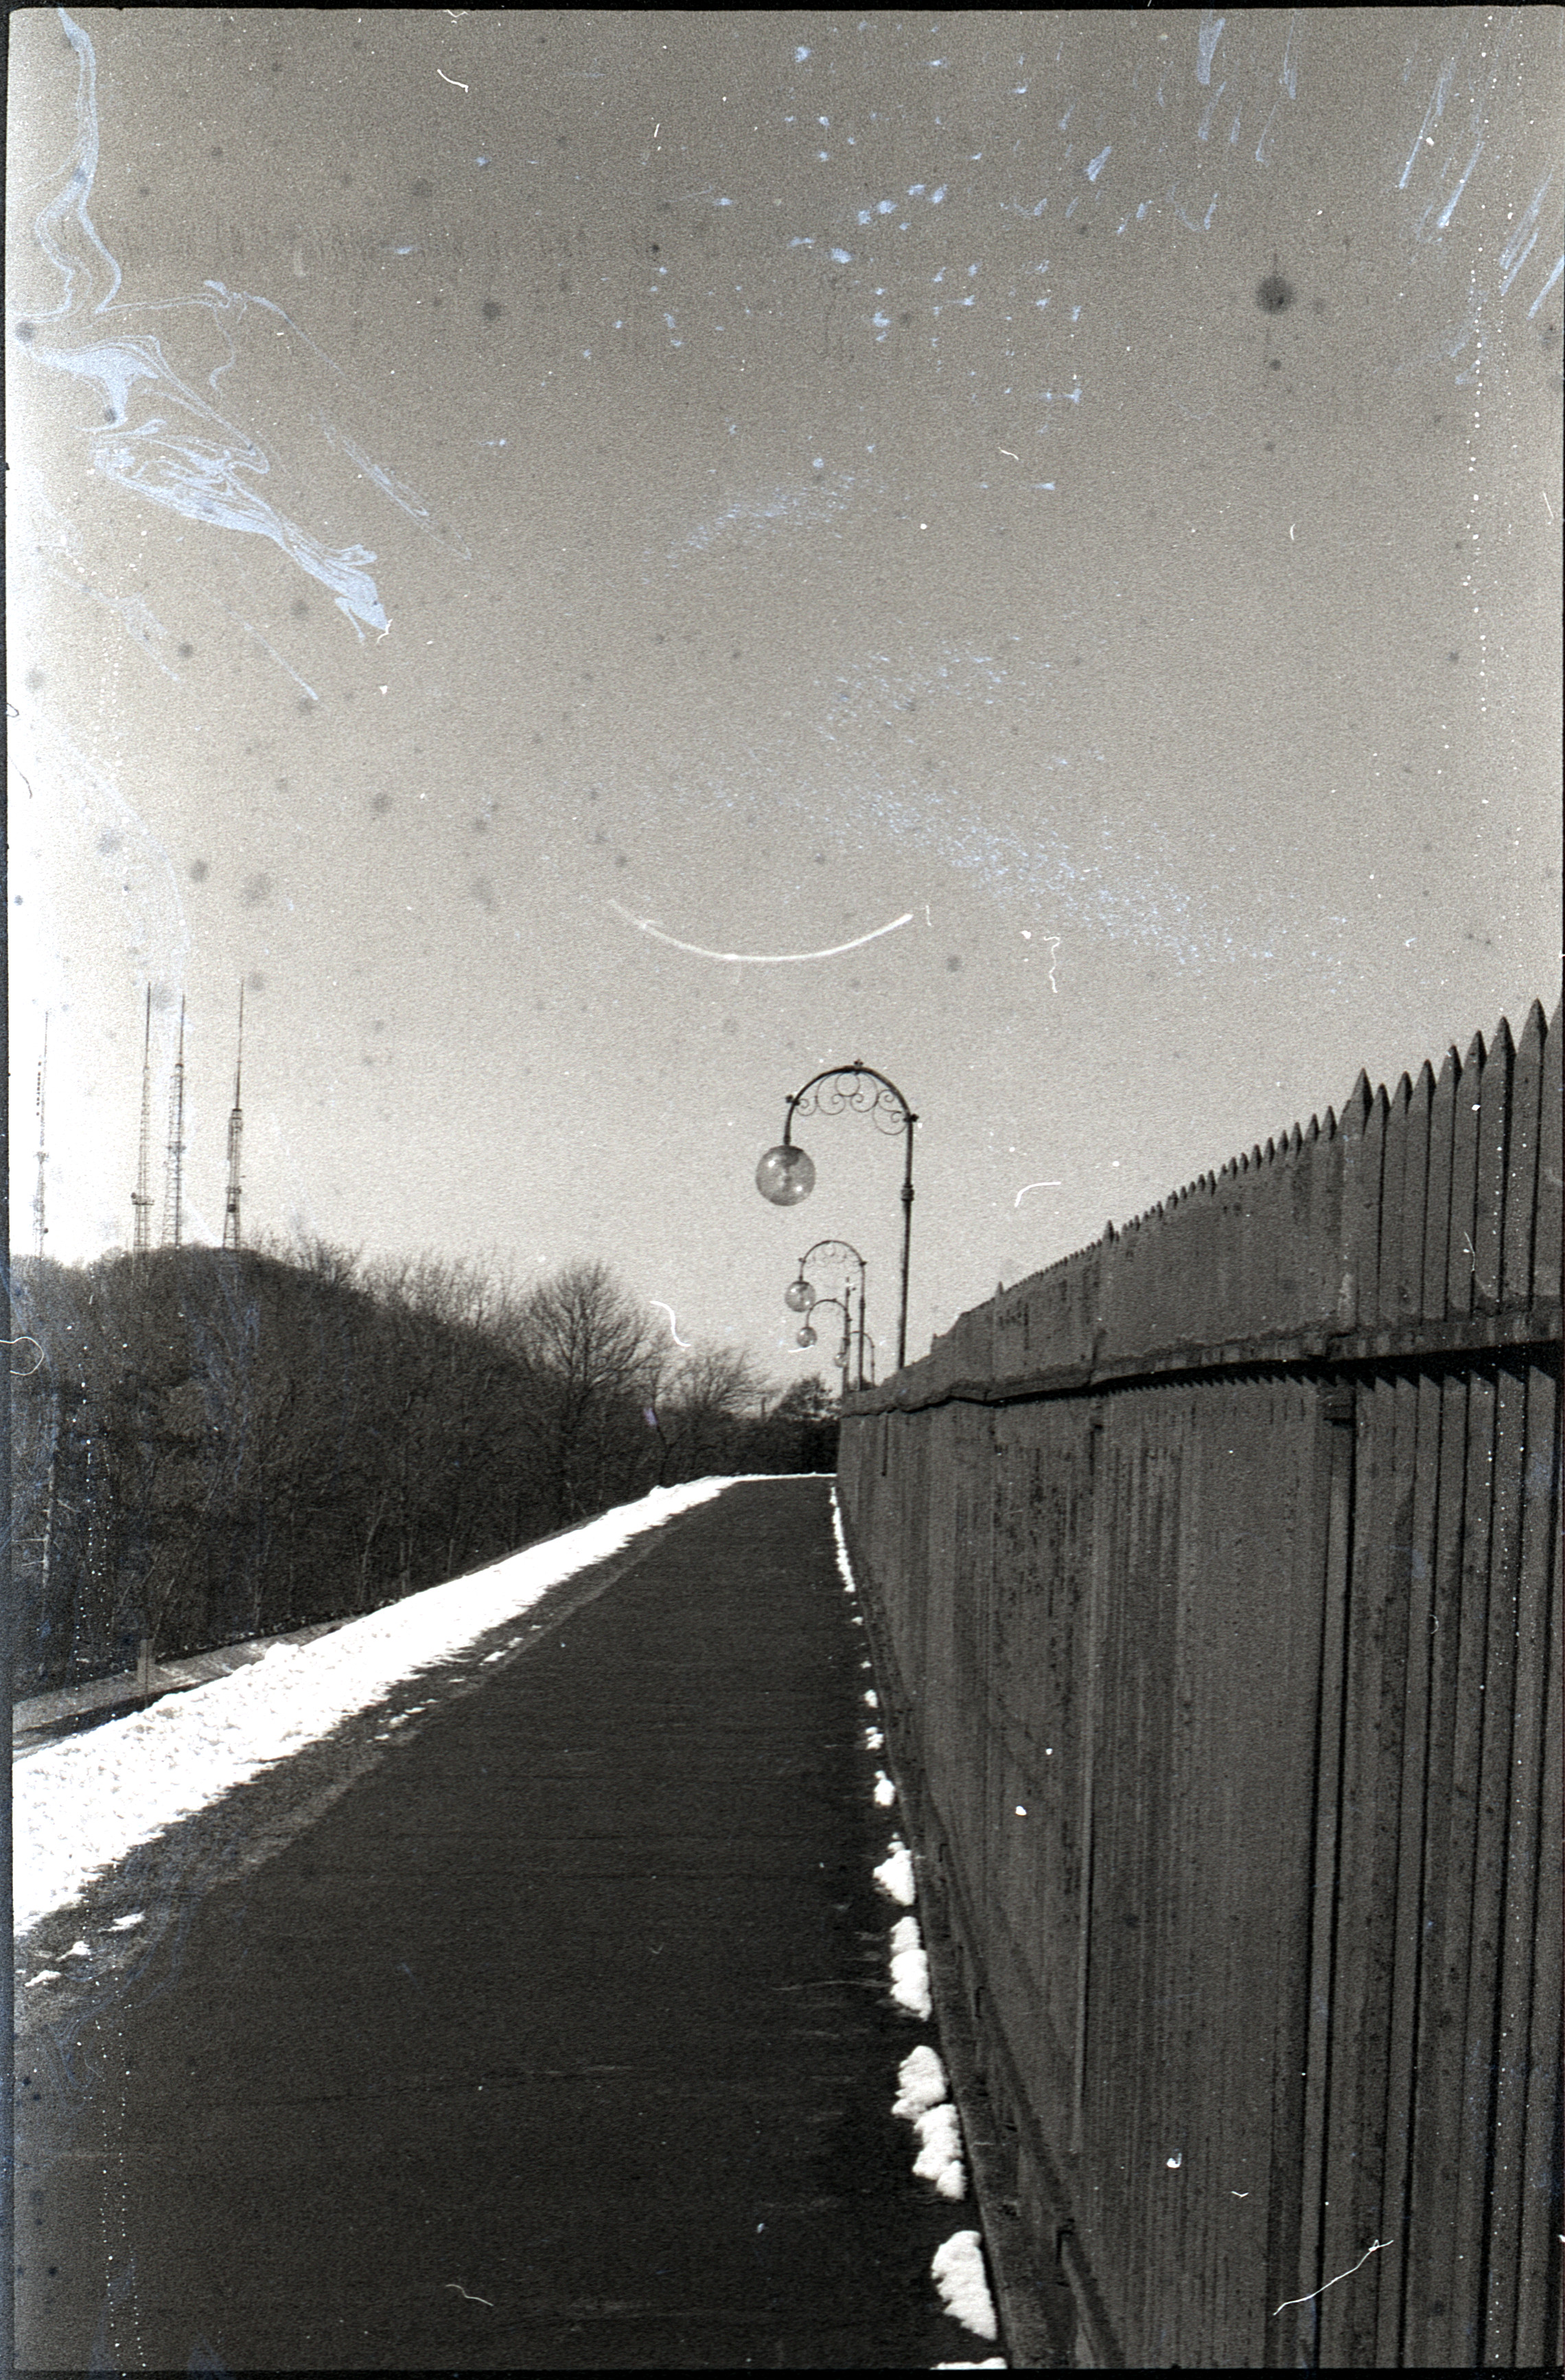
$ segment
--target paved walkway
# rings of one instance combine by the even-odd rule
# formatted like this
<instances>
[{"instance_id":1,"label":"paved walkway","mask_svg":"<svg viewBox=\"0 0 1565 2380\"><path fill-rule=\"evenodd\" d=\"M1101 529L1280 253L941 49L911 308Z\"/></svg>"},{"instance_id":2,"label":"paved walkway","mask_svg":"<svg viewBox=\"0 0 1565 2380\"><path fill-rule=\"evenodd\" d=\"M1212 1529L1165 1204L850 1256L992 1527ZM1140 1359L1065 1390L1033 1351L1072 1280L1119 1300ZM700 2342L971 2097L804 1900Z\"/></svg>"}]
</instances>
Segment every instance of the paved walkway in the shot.
<instances>
[{"instance_id":1,"label":"paved walkway","mask_svg":"<svg viewBox=\"0 0 1565 2380\"><path fill-rule=\"evenodd\" d=\"M913 2368L993 2352L940 2312L928 2273L935 2246L977 2216L911 2179L912 2133L890 2114L899 2060L931 2032L892 2006L885 1985L890 1908L871 1881L890 1835L864 1740L864 1639L835 1570L827 1483L801 1478L737 1485L555 1592L531 1641L487 1666L482 1646L401 1697L429 1706L387 1737L383 1707L131 1861L88 1907L38 1930L29 1956L58 1963L75 1937L92 1950L26 2020L18 2112L19 2366L66 2370Z\"/></svg>"}]
</instances>

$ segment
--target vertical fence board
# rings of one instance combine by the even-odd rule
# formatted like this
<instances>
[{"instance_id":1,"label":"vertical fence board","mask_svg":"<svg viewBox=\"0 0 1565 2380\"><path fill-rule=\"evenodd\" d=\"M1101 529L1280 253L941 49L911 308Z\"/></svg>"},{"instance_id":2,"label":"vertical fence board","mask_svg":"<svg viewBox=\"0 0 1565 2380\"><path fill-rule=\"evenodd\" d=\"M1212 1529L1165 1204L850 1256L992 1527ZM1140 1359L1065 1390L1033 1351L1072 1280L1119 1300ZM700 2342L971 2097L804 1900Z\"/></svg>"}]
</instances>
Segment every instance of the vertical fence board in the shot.
<instances>
[{"instance_id":1,"label":"vertical fence board","mask_svg":"<svg viewBox=\"0 0 1565 2380\"><path fill-rule=\"evenodd\" d=\"M1522 1489L1525 1448L1526 1389L1524 1370L1502 1362L1496 1375L1493 1480L1479 1761L1475 1779L1474 1908L1465 2032L1470 2049L1458 2222L1482 2245L1483 2271L1475 2321L1474 2354L1486 2362L1486 2332L1504 2331L1507 2342L1501 2362L1508 2364L1514 2326L1516 2240L1513 2220L1496 2257L1496 2226L1504 2211L1515 2215L1510 2126L1501 2126L1503 2066L1522 2046L1506 2039L1501 1989L1508 1889L1526 1888L1506 1871L1512 1801Z\"/></svg>"},{"instance_id":2,"label":"vertical fence board","mask_svg":"<svg viewBox=\"0 0 1565 2380\"><path fill-rule=\"evenodd\" d=\"M1423 1963L1434 1595L1441 1424L1440 1384L1426 1375L1400 1382L1398 1392L1411 1402L1412 1463L1406 1550L1407 1614L1400 1830L1397 1852L1396 1964L1391 1999L1386 2133L1388 2169L1384 2201L1385 2249L1377 2337L1376 2362L1391 2366L1402 2362L1406 2283L1412 2259L1409 2243L1419 2000Z\"/></svg>"},{"instance_id":3,"label":"vertical fence board","mask_svg":"<svg viewBox=\"0 0 1565 2380\"><path fill-rule=\"evenodd\" d=\"M1090 1514L1086 1567L1088 1588L1086 1631L1080 1765L1080 1835L1083 1873L1081 1919L1077 1947L1074 2042L1075 2077L1072 2152L1085 2157L1089 2113L1088 2062L1092 2048L1092 1952L1097 1888L1097 1848L1095 1798L1103 1683L1102 1645L1108 1595L1109 1531L1106 1524L1110 1505L1101 1408L1096 1402L1088 1407L1085 1428ZM1076 2223L1086 2236L1090 2232L1090 2220L1085 2198Z\"/></svg>"},{"instance_id":4,"label":"vertical fence board","mask_svg":"<svg viewBox=\"0 0 1565 2380\"><path fill-rule=\"evenodd\" d=\"M1441 1542L1437 1587L1437 1673L1439 1716L1430 1781L1430 1878L1414 2156L1414 2237L1423 2243L1418 2339L1409 2341L1413 2360L1438 2364L1473 2362L1476 2353L1479 2240L1459 2226L1463 2122L1470 2064L1465 2031L1476 1847L1475 1792L1481 1740L1495 1399L1493 1379L1480 1375L1465 1383L1459 1440L1450 1409L1442 1451ZM1461 1478L1460 1504L1445 1491Z\"/></svg>"},{"instance_id":5,"label":"vertical fence board","mask_svg":"<svg viewBox=\"0 0 1565 2380\"><path fill-rule=\"evenodd\" d=\"M1515 2354L1517 2365L1559 2366L1565 2358L1559 2216L1562 2109L1560 2101L1561 1979L1561 1822L1565 1801L1561 1742L1565 1692L1561 1672L1561 1616L1559 1568L1559 1382L1539 1365L1531 1367L1530 1460L1523 1505L1523 1568L1524 1624L1520 1665L1525 1692L1536 1677L1542 1718L1538 1791L1537 1908L1530 1952L1533 1963L1523 2165L1525 2180L1523 2228L1518 2242L1520 2274Z\"/></svg>"},{"instance_id":6,"label":"vertical fence board","mask_svg":"<svg viewBox=\"0 0 1565 2380\"><path fill-rule=\"evenodd\" d=\"M1558 1301L1560 1295L1562 1165L1561 1160L1561 1012L1557 1005L1547 1034L1539 1136L1537 1210L1534 1232L1534 1298Z\"/></svg>"},{"instance_id":7,"label":"vertical fence board","mask_svg":"<svg viewBox=\"0 0 1565 2380\"><path fill-rule=\"evenodd\" d=\"M1403 1275L1404 1192L1410 1135L1409 1120L1412 1095L1409 1075L1401 1075L1386 1114L1377 1273L1377 1291L1376 1318L1383 1326L1395 1327L1401 1319ZM1421 1208L1411 1227L1422 1235Z\"/></svg>"},{"instance_id":8,"label":"vertical fence board","mask_svg":"<svg viewBox=\"0 0 1565 2380\"><path fill-rule=\"evenodd\" d=\"M1373 1327L1376 1312L1376 1260L1378 1241L1380 1181L1386 1101L1383 1088L1373 1093L1362 1070L1341 1120L1340 1132L1344 1173L1340 1248L1341 1266L1336 1319L1340 1330Z\"/></svg>"},{"instance_id":9,"label":"vertical fence board","mask_svg":"<svg viewBox=\"0 0 1565 2380\"><path fill-rule=\"evenodd\" d=\"M1536 1217L1539 1131L1545 1090L1545 1022L1540 1002L1533 1001L1518 1043L1512 1069L1510 1125L1505 1193L1506 1202L1501 1257L1501 1303L1510 1309L1525 1305L1531 1294L1534 1229Z\"/></svg>"},{"instance_id":10,"label":"vertical fence board","mask_svg":"<svg viewBox=\"0 0 1565 2380\"><path fill-rule=\"evenodd\" d=\"M1461 1064L1454 1046L1445 1054L1431 1102L1423 1275L1423 1315L1425 1321L1438 1322L1445 1317L1450 1250L1452 1176L1456 1111L1461 1094Z\"/></svg>"},{"instance_id":11,"label":"vertical fence board","mask_svg":"<svg viewBox=\"0 0 1565 2380\"><path fill-rule=\"evenodd\" d=\"M1313 1821L1308 2022L1304 2049L1304 2119L1298 2308L1292 2319L1297 2362L1318 2363L1321 2317L1318 2292L1327 2277L1323 2261L1334 2024L1333 1990L1336 1959L1336 1916L1342 1802L1348 1609L1356 1433L1351 1391L1320 1400L1327 1501Z\"/></svg>"},{"instance_id":12,"label":"vertical fence board","mask_svg":"<svg viewBox=\"0 0 1565 2380\"><path fill-rule=\"evenodd\" d=\"M1315 1828L1292 1845L1292 1889L1280 1905L1268 2190L1268 2241L1264 2305L1267 2339L1259 2361L1268 2366L1293 2366L1301 2319L1297 2310L1276 2311L1316 2285L1302 2278L1301 2234L1306 2203L1306 2085L1303 2046L1309 2041L1311 2016L1311 1918ZM1320 1393L1312 1381L1292 1381L1288 1391L1293 1500L1289 1563L1280 1585L1290 1622L1291 1659L1289 1706L1295 1742L1289 1811L1302 1799L1312 1813L1319 1806L1315 1767L1326 1716L1323 1707L1322 1643L1329 1527L1331 1443L1348 1435L1324 1421Z\"/></svg>"},{"instance_id":13,"label":"vertical fence board","mask_svg":"<svg viewBox=\"0 0 1565 2380\"><path fill-rule=\"evenodd\" d=\"M1513 1616L1513 1711L1499 1815L1505 1829L1495 2080L1495 2121L1488 2216L1490 2249L1484 2361L1502 2367L1543 2360L1543 2342L1524 2355L1518 2334L1537 2329L1528 2305L1528 2270L1547 2263L1547 2250L1529 2203L1526 2122L1531 2062L1539 1900L1549 1835L1541 1797L1548 1717L1545 1705L1547 1645L1547 1558L1538 1523L1540 1507L1549 1510L1550 1436L1556 1412L1551 1381L1533 1366L1513 1375L1510 1397L1519 1455L1515 1510L1507 1516L1515 1539Z\"/></svg>"},{"instance_id":14,"label":"vertical fence board","mask_svg":"<svg viewBox=\"0 0 1565 2380\"><path fill-rule=\"evenodd\" d=\"M1471 1908L1462 2031L1466 2048L1456 2219L1462 2269L1463 2354L1474 2360L1483 2359L1493 2167L1493 2138L1498 1968L1503 1925L1506 1821L1509 1790L1516 1619L1515 1560L1524 1403L1514 1371L1501 1365L1483 1388L1490 1412L1486 1550L1470 1528L1468 1548L1474 1595L1469 1626L1464 1624L1464 1652L1470 1654L1471 1725L1458 1738L1469 1742L1470 1776L1463 1780L1471 1826Z\"/></svg>"},{"instance_id":15,"label":"vertical fence board","mask_svg":"<svg viewBox=\"0 0 1565 2380\"><path fill-rule=\"evenodd\" d=\"M1431 1569L1428 1708L1422 1897L1424 1942L1419 1986L1414 2061L1419 2085L1414 2100L1405 2236L1419 2244L1405 2258L1401 2316L1404 2356L1413 2365L1448 2362L1449 2304L1445 2291L1450 2237L1449 2076L1442 2076L1438 2059L1451 2041L1443 1988L1447 1927L1450 1908L1450 1813L1460 1650L1462 1548L1466 1485L1467 1390L1465 1380L1436 1380L1438 1442Z\"/></svg>"},{"instance_id":16,"label":"vertical fence board","mask_svg":"<svg viewBox=\"0 0 1565 2380\"><path fill-rule=\"evenodd\" d=\"M1507 1021L1502 1016L1487 1052L1483 1072L1475 1170L1474 1229L1474 1309L1488 1315L1498 1312L1504 1228L1510 1098L1514 1050Z\"/></svg>"},{"instance_id":17,"label":"vertical fence board","mask_svg":"<svg viewBox=\"0 0 1565 2380\"><path fill-rule=\"evenodd\" d=\"M1322 2360L1350 2366L1372 2360L1382 2271L1377 2255L1360 2263L1371 2240L1382 2238L1388 2046L1401 1746L1401 1687L1405 1660L1406 1602L1393 1580L1391 1545L1399 1531L1396 1514L1399 1402L1393 1379L1383 1376L1361 1388L1355 1471L1353 1561L1350 1580L1341 1829L1338 1877L1338 1953L1332 2023L1337 2037L1328 2114L1324 2260L1328 2276L1358 2268L1322 2301Z\"/></svg>"},{"instance_id":18,"label":"vertical fence board","mask_svg":"<svg viewBox=\"0 0 1565 2380\"><path fill-rule=\"evenodd\" d=\"M1431 1115L1436 1079L1426 1060L1411 1089L1407 1117L1402 1194L1403 1209L1398 1269L1395 1322L1404 1328L1417 1322L1422 1314L1424 1251L1429 1183Z\"/></svg>"},{"instance_id":19,"label":"vertical fence board","mask_svg":"<svg viewBox=\"0 0 1565 2380\"><path fill-rule=\"evenodd\" d=\"M1462 1064L1457 1088L1452 1140L1451 1180L1448 1247L1446 1311L1465 1319L1474 1310L1476 1252L1474 1237L1483 1085L1486 1053L1482 1036L1474 1035Z\"/></svg>"}]
</instances>

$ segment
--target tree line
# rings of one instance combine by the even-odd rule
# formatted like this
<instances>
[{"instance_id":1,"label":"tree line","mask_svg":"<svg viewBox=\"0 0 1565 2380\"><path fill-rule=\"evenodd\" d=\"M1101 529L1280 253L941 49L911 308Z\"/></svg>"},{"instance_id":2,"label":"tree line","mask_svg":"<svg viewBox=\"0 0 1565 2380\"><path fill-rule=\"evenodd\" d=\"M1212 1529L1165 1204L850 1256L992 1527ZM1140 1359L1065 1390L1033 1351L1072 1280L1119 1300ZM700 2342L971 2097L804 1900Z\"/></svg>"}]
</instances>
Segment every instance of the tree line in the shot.
<instances>
[{"instance_id":1,"label":"tree line","mask_svg":"<svg viewBox=\"0 0 1565 2380\"><path fill-rule=\"evenodd\" d=\"M761 1376L745 1353L708 1344L683 1348L601 1261L577 1260L521 1289L469 1264L427 1260L375 1266L322 1243L297 1253L165 1248L136 1259L116 1253L83 1269L18 1259L12 1282L13 1414L12 1605L18 1695L127 1668L145 1637L159 1659L362 1612L476 1568L662 1485L718 1473L831 1469L835 1462L835 1411L819 1379L800 1382L767 1407Z\"/></svg>"}]
</instances>

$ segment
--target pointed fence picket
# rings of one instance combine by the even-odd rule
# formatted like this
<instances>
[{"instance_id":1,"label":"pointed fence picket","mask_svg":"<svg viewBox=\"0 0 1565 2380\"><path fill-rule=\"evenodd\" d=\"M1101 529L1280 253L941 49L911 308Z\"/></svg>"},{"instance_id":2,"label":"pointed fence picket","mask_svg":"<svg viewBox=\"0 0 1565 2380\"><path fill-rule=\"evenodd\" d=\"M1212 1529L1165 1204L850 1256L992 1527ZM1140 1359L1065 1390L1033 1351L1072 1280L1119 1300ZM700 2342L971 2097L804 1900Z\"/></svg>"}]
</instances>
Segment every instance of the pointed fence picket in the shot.
<instances>
[{"instance_id":1,"label":"pointed fence picket","mask_svg":"<svg viewBox=\"0 0 1565 2380\"><path fill-rule=\"evenodd\" d=\"M881 1669L889 1730L929 1887L929 1924L946 1924L1014 2198L1041 2264L1074 2292L1079 2361L1151 2363L1529 2366L1560 2360L1560 1014L1527 1016L1378 1088L1362 1074L1344 1104L1268 1140L964 1318L923 1359L844 1408L839 1492Z\"/></svg>"}]
</instances>

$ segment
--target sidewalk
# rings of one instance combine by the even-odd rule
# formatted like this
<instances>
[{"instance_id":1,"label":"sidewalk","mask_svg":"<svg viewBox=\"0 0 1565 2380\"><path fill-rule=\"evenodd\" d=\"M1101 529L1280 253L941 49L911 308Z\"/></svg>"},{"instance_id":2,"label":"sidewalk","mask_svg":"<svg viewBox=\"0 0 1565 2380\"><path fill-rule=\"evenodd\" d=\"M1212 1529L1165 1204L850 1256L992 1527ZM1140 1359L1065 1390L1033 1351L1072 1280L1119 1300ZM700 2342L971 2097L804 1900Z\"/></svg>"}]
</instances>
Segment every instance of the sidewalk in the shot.
<instances>
[{"instance_id":1,"label":"sidewalk","mask_svg":"<svg viewBox=\"0 0 1565 2380\"><path fill-rule=\"evenodd\" d=\"M892 1908L871 1880L895 1820L873 1802L863 1640L835 1567L827 1482L743 1482L645 1537L625 1556L562 1587L552 1623L503 1659L472 1658L411 1682L404 1725L370 1712L133 1861L92 1902L38 1930L30 1953L63 1967L78 1937L90 1954L28 2010L18 2109L18 2365L83 2370L917 2368L995 2352L941 2312L928 2272L935 2249L977 2216L912 2180L913 2135L891 2112L901 2058L933 2033L892 2005L886 1981Z\"/></svg>"}]
</instances>

